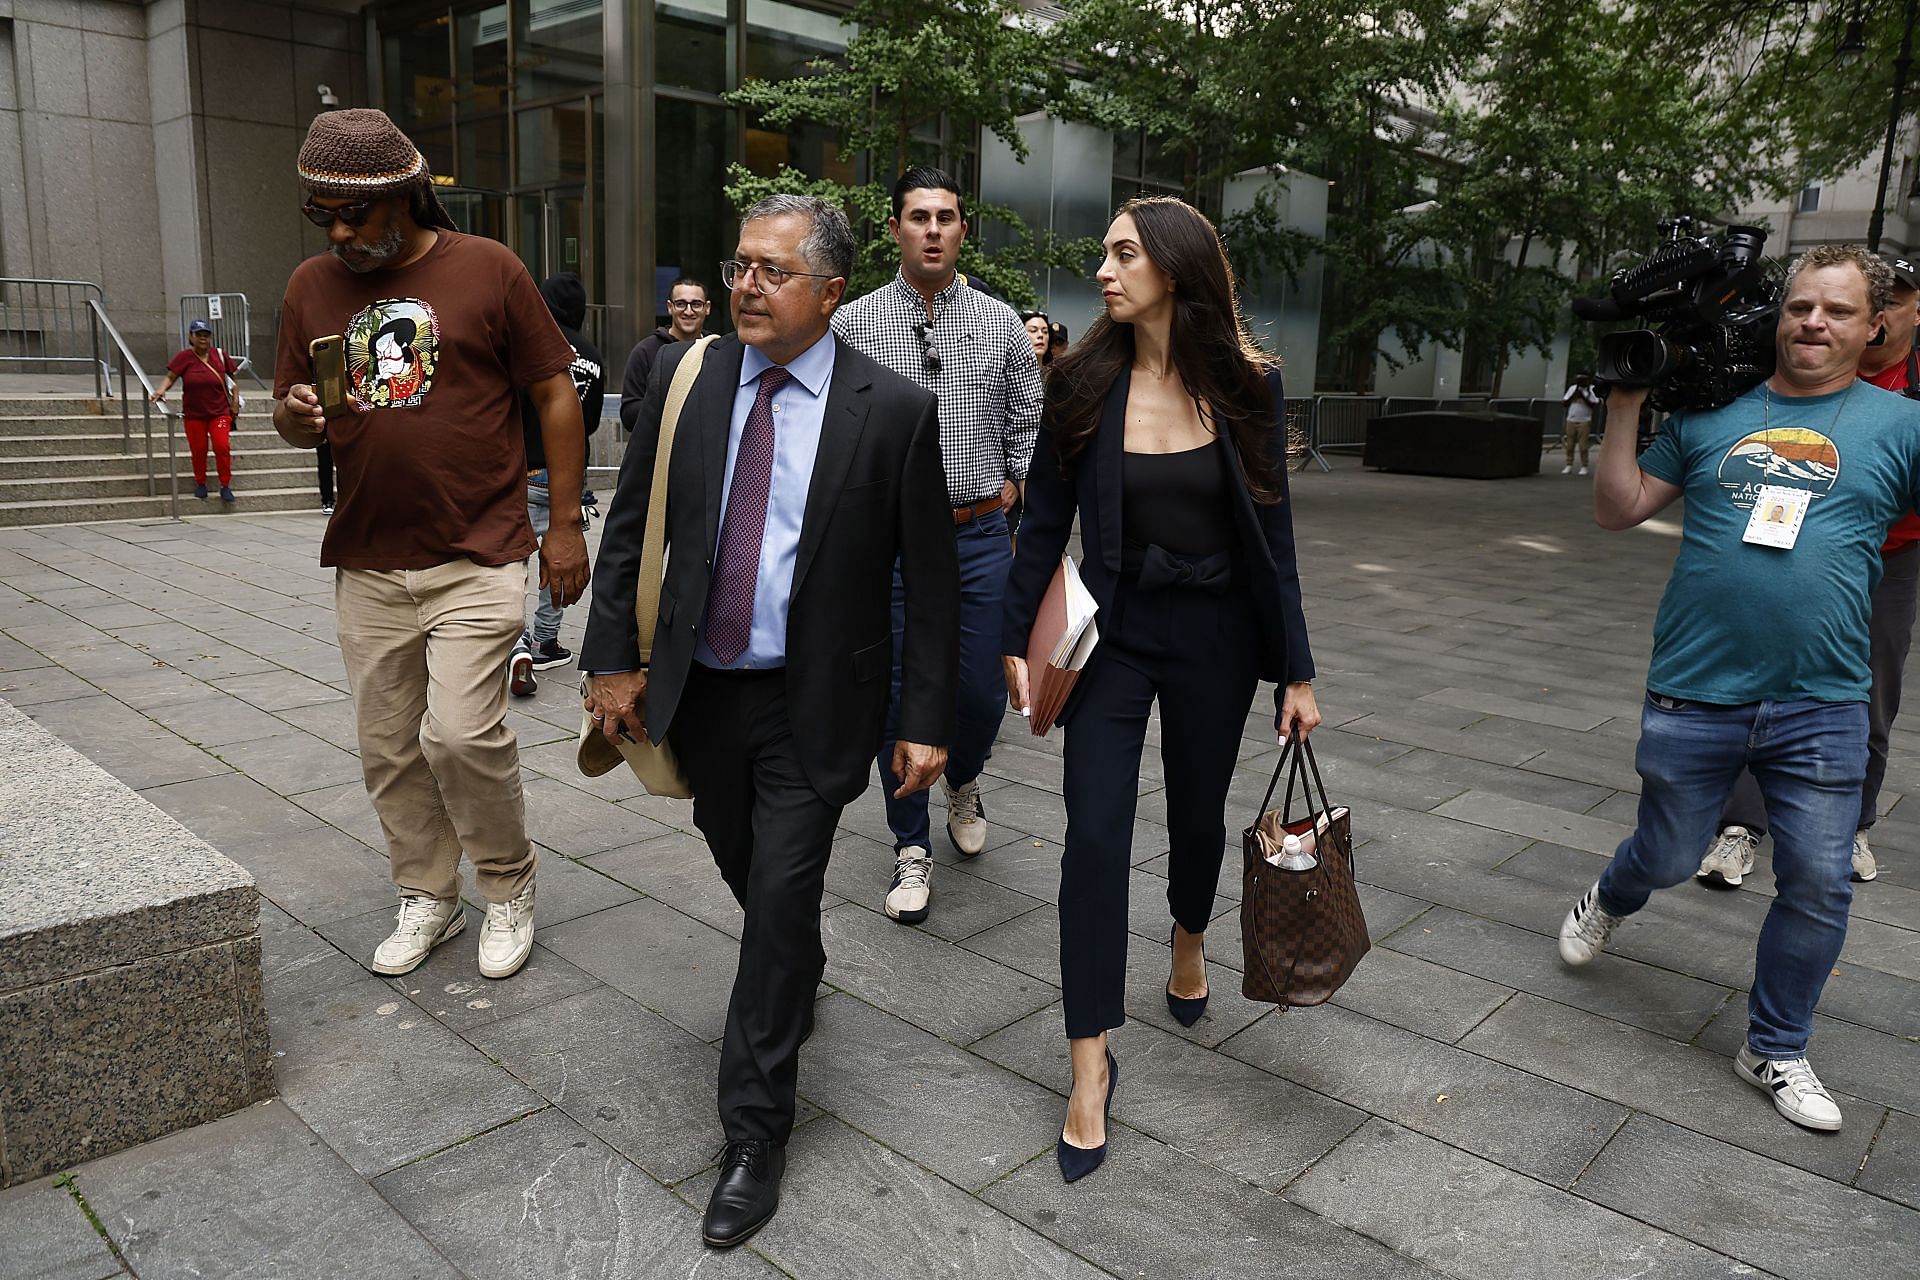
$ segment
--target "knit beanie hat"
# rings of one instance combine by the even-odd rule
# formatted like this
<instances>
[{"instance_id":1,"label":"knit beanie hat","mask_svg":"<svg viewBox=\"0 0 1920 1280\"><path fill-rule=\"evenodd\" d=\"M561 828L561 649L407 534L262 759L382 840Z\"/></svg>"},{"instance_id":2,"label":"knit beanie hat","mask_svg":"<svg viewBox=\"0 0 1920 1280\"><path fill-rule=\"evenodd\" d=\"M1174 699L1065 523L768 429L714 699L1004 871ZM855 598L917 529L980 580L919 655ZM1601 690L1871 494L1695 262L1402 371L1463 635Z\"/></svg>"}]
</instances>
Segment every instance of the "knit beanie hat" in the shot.
<instances>
[{"instance_id":1,"label":"knit beanie hat","mask_svg":"<svg viewBox=\"0 0 1920 1280\"><path fill-rule=\"evenodd\" d=\"M299 177L311 194L328 198L363 198L398 194L431 181L424 157L408 138L381 109L355 108L323 112L314 118L296 159Z\"/></svg>"}]
</instances>

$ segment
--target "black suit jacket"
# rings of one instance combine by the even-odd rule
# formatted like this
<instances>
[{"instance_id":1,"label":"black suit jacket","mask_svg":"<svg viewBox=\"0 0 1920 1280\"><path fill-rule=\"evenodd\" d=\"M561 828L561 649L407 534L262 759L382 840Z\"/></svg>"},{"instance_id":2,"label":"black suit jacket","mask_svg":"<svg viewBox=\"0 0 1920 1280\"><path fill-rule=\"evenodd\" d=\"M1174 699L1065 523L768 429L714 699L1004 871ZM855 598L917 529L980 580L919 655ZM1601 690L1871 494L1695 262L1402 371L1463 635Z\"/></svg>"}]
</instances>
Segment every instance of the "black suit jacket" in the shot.
<instances>
[{"instance_id":1,"label":"black suit jacket","mask_svg":"<svg viewBox=\"0 0 1920 1280\"><path fill-rule=\"evenodd\" d=\"M838 342L797 550L786 640L786 678L790 713L811 786L830 803L849 804L866 785L884 729L892 663L891 595L894 563L899 560L907 594L899 737L940 746L951 738L957 693L959 584L956 553L933 395ZM669 742L703 618L720 533L728 435L745 349L735 336L713 343L681 414L669 461L666 571L648 683L645 718L650 739ZM630 440L594 570L592 606L579 664L587 672L637 669L636 583L662 414L673 373L692 345L675 343L662 351Z\"/></svg>"},{"instance_id":2,"label":"black suit jacket","mask_svg":"<svg viewBox=\"0 0 1920 1280\"><path fill-rule=\"evenodd\" d=\"M1024 658L1040 601L1065 551L1077 511L1086 552L1081 578L1102 611L1110 610L1122 568L1122 469L1125 417L1131 378L1123 372L1105 398L1096 435L1068 480L1060 477L1050 422L1044 422L1027 480L1026 504L1005 596L1003 653ZM1223 438L1214 447L1224 449L1238 483L1230 496L1240 561L1248 577L1237 589L1250 591L1260 626L1260 677L1276 682L1276 720L1286 683L1310 679L1315 674L1303 613L1284 464L1279 470L1283 501L1270 505L1256 504L1246 487L1244 467L1236 449ZM1275 418L1271 457L1285 459L1285 397L1278 372L1268 374ZM1196 652L1194 661L1207 662L1207 655Z\"/></svg>"}]
</instances>

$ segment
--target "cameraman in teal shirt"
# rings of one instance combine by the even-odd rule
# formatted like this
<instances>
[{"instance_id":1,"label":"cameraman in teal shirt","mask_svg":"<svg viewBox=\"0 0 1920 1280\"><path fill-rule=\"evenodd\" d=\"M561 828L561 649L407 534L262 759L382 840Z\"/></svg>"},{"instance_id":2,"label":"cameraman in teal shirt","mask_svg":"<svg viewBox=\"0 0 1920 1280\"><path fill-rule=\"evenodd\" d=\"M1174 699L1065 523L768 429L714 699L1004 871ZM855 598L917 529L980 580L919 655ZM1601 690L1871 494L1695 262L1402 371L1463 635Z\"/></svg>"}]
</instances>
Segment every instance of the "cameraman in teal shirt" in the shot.
<instances>
[{"instance_id":1,"label":"cameraman in teal shirt","mask_svg":"<svg viewBox=\"0 0 1920 1280\"><path fill-rule=\"evenodd\" d=\"M1888 527L1920 498L1920 405L1857 380L1856 368L1886 306L1894 278L1883 260L1855 246L1821 246L1798 259L1789 273L1772 377L1718 410L1677 415L1636 464L1629 432L1608 432L1596 468L1595 507L1598 524L1613 531L1635 527L1686 495L1681 549L1658 612L1636 766L1643 781L1637 828L1562 924L1559 951L1569 965L1585 965L1599 956L1613 928L1660 890L1691 879L1737 773L1751 769L1772 817L1777 894L1758 939L1746 1042L1735 1056L1735 1074L1769 1094L1781 1115L1808 1129L1838 1131L1842 1113L1807 1061L1813 1010L1845 940L1852 891L1850 859L1867 759L1870 596L1881 572L1880 546ZM1646 391L1615 387L1607 403L1610 422L1635 422Z\"/></svg>"}]
</instances>

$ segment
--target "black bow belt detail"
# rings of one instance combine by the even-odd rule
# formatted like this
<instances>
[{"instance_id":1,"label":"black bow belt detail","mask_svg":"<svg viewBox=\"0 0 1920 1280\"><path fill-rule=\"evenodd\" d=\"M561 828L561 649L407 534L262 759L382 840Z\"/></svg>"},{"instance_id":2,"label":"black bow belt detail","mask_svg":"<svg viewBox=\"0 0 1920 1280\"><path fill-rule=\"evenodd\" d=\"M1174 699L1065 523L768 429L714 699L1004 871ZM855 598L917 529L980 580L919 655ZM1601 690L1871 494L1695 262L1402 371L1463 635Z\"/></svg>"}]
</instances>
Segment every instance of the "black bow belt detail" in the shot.
<instances>
[{"instance_id":1,"label":"black bow belt detail","mask_svg":"<svg viewBox=\"0 0 1920 1280\"><path fill-rule=\"evenodd\" d=\"M1232 557L1230 552L1221 552L1214 555L1196 559L1182 557L1156 544L1147 547L1142 558L1137 584L1141 590L1182 589L1214 594L1224 594L1232 585Z\"/></svg>"}]
</instances>

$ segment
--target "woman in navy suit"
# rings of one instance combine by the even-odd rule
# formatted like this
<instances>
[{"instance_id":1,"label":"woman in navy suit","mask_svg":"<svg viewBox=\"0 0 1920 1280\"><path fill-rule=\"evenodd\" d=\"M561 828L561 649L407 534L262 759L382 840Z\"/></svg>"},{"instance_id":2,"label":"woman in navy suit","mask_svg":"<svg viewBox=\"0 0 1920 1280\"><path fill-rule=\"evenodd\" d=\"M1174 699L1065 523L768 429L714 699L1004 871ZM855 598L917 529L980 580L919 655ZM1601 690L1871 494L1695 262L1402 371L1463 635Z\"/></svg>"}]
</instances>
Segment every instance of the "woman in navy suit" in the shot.
<instances>
[{"instance_id":1,"label":"woman in navy suit","mask_svg":"<svg viewBox=\"0 0 1920 1280\"><path fill-rule=\"evenodd\" d=\"M1139 767L1151 705L1159 699L1169 818L1169 900L1173 957L1166 998L1174 1016L1189 1027L1203 1014L1208 992L1203 947L1224 852L1226 796L1259 679L1275 681L1277 733L1306 735L1319 723L1287 499L1284 397L1278 372L1246 333L1224 249L1210 221L1180 199L1155 196L1126 203L1109 227L1099 276L1107 311L1049 374L1040 438L1028 478L1025 514L1005 597L1003 664L1013 705L1030 706L1025 656L1035 616L1078 514L1086 553L1081 576L1098 604L1099 643L1063 713L1067 826L1060 893L1062 984L1074 1079L1057 1159L1067 1182L1089 1173L1104 1159L1106 1111L1119 1072L1105 1033L1123 1023L1128 879Z\"/></svg>"}]
</instances>

